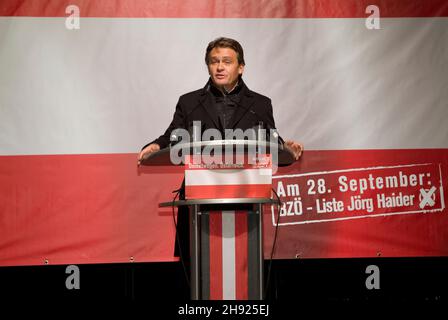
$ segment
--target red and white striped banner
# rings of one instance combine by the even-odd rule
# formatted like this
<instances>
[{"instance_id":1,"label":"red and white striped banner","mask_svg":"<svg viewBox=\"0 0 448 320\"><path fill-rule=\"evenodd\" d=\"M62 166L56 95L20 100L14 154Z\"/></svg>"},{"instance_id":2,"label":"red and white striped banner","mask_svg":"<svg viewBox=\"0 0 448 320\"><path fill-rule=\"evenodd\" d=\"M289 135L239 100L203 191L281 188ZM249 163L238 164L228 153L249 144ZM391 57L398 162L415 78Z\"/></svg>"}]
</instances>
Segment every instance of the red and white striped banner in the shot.
<instances>
[{"instance_id":1,"label":"red and white striped banner","mask_svg":"<svg viewBox=\"0 0 448 320\"><path fill-rule=\"evenodd\" d=\"M274 181L276 189L280 180L286 188L282 200L292 204L280 218L277 258L303 257L438 256L448 255L448 225L446 192L448 177L448 90L448 2L444 0L399 1L329 0L220 1L58 0L1 0L0 8L0 265L14 265L123 262L130 261L173 261L174 233L171 210L158 208L158 203L170 200L183 179L183 167L136 168L136 155L142 146L162 133L170 123L179 95L203 87L208 78L204 57L206 45L218 36L238 39L244 48L246 65L243 77L249 88L271 98L276 125L282 137L302 142L307 149L301 161L288 168L280 168ZM416 167L431 163L430 170L416 171L409 174L427 174L422 183L440 183L434 192L431 185L399 189L402 194L419 200L409 211L434 203L440 211L422 213L385 215L401 211L398 207L373 211L374 217L307 223L295 223L331 219L331 213L322 213L325 219L316 218L316 200L349 204L350 198L360 196L356 191L338 192L340 171L359 172L358 179L372 175L376 180L379 167ZM270 252L277 213L268 208L265 219L266 250ZM295 184L299 187L303 203L313 209L298 216L293 209L299 202ZM320 180L334 193L319 194ZM362 214L340 211L338 218ZM382 195L375 190L369 190L372 200ZM441 178L433 175L435 169Z\"/></svg>"}]
</instances>

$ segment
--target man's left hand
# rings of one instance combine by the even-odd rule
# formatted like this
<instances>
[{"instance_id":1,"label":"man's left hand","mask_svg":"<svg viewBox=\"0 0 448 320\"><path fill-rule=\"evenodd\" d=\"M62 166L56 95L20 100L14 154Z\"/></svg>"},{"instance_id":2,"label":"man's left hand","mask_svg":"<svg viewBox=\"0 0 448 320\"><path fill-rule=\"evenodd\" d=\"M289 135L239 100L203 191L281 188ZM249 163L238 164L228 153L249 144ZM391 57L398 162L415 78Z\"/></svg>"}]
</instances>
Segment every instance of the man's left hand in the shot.
<instances>
[{"instance_id":1,"label":"man's left hand","mask_svg":"<svg viewBox=\"0 0 448 320\"><path fill-rule=\"evenodd\" d=\"M296 142L295 142L291 140L287 140L286 142L285 140L284 146L291 151L294 156L295 161L299 160L299 159L302 154L304 149L303 144Z\"/></svg>"}]
</instances>

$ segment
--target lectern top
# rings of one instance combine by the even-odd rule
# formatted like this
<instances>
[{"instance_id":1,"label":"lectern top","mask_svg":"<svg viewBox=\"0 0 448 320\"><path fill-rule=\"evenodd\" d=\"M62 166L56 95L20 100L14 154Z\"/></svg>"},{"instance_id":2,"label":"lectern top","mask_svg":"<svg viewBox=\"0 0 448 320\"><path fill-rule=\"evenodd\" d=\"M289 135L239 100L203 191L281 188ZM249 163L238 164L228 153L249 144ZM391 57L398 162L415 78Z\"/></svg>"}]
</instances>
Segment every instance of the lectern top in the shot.
<instances>
[{"instance_id":1,"label":"lectern top","mask_svg":"<svg viewBox=\"0 0 448 320\"><path fill-rule=\"evenodd\" d=\"M201 205L224 204L278 204L278 200L269 198L230 198L228 199L202 199L182 200L166 202L159 203L159 207L183 206L196 205Z\"/></svg>"},{"instance_id":2,"label":"lectern top","mask_svg":"<svg viewBox=\"0 0 448 320\"><path fill-rule=\"evenodd\" d=\"M294 161L294 155L288 150L277 144L274 145L266 141L248 140L212 140L210 141L200 141L184 143L180 143L163 149L145 156L141 161L141 165L149 166L166 165L183 165L186 161L180 161L180 163L173 163L173 154L177 157L183 157L204 152L204 148L207 152L219 150L223 155L227 152L231 152L234 154L246 154L255 153L277 155L278 166L286 166L291 165Z\"/></svg>"}]
</instances>

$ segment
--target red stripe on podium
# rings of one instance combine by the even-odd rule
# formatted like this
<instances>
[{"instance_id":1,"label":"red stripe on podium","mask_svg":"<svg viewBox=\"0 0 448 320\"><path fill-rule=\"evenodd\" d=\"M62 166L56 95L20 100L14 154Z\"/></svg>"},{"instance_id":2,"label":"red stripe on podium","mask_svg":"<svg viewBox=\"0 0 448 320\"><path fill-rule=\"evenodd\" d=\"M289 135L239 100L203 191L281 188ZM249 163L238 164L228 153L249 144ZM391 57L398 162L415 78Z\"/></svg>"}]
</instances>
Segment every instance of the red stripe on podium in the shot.
<instances>
[{"instance_id":1,"label":"red stripe on podium","mask_svg":"<svg viewBox=\"0 0 448 320\"><path fill-rule=\"evenodd\" d=\"M248 299L248 236L247 211L235 211L235 260L236 300L244 300Z\"/></svg>"},{"instance_id":2,"label":"red stripe on podium","mask_svg":"<svg viewBox=\"0 0 448 320\"><path fill-rule=\"evenodd\" d=\"M227 185L205 186L186 186L186 199L210 199L217 198L215 199L232 198L269 198L271 195L271 186L264 184L250 184L246 185Z\"/></svg>"},{"instance_id":3,"label":"red stripe on podium","mask_svg":"<svg viewBox=\"0 0 448 320\"><path fill-rule=\"evenodd\" d=\"M222 253L222 212L210 211L209 216L209 222L210 244L209 242L210 250L210 300L223 300L223 287L222 280L223 282Z\"/></svg>"}]
</instances>

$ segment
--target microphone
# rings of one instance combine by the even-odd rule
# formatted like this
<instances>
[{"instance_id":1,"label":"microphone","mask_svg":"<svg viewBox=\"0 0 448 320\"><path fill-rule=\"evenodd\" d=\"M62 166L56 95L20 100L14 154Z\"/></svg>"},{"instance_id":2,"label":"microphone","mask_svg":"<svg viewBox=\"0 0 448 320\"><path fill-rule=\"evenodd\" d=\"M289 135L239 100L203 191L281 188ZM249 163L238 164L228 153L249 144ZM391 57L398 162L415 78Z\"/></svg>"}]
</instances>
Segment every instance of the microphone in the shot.
<instances>
[{"instance_id":1,"label":"microphone","mask_svg":"<svg viewBox=\"0 0 448 320\"><path fill-rule=\"evenodd\" d=\"M263 130L265 130L263 121L259 120L257 125L256 128L256 137L257 141L266 141L267 136L265 133L263 136Z\"/></svg>"},{"instance_id":2,"label":"microphone","mask_svg":"<svg viewBox=\"0 0 448 320\"><path fill-rule=\"evenodd\" d=\"M257 129L259 129L260 122L262 124L264 129L267 131L266 140L270 140L271 134L272 131L272 137L279 140L278 141L283 145L284 144L284 140L283 139L279 134L277 129L267 122L265 127L263 121L259 120L258 122ZM258 118L258 119L263 118L251 108L250 107L249 112L252 114ZM258 135L258 130L257 133Z\"/></svg>"},{"instance_id":3,"label":"microphone","mask_svg":"<svg viewBox=\"0 0 448 320\"><path fill-rule=\"evenodd\" d=\"M179 137L174 133L172 133L170 137L170 146L173 146L179 142Z\"/></svg>"},{"instance_id":4,"label":"microphone","mask_svg":"<svg viewBox=\"0 0 448 320\"><path fill-rule=\"evenodd\" d=\"M205 123L202 122L198 120L193 120L189 122L188 131L190 138L190 142L192 142L203 139L202 138L202 134L204 131L205 127ZM194 125L195 121L196 123L198 122L200 123L200 127ZM199 130L199 132L196 131L195 133L194 128L198 128ZM194 135L199 133L199 137L195 137ZM200 139L197 139L198 138Z\"/></svg>"}]
</instances>

